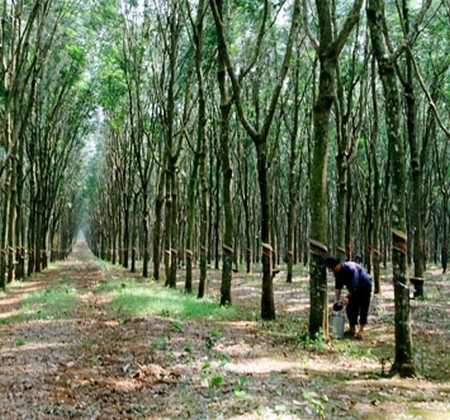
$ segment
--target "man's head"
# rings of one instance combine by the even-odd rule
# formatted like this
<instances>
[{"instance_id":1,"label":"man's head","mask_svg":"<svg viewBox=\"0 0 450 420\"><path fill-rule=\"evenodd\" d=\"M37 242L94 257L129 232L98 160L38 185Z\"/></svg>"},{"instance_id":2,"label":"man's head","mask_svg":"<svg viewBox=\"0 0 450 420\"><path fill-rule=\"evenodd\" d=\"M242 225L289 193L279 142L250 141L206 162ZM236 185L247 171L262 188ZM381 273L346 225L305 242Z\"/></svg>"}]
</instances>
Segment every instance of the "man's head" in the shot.
<instances>
[{"instance_id":1,"label":"man's head","mask_svg":"<svg viewBox=\"0 0 450 420\"><path fill-rule=\"evenodd\" d=\"M333 272L334 273L338 271L339 271L341 265L340 260L334 257L328 257L325 262L327 268Z\"/></svg>"}]
</instances>

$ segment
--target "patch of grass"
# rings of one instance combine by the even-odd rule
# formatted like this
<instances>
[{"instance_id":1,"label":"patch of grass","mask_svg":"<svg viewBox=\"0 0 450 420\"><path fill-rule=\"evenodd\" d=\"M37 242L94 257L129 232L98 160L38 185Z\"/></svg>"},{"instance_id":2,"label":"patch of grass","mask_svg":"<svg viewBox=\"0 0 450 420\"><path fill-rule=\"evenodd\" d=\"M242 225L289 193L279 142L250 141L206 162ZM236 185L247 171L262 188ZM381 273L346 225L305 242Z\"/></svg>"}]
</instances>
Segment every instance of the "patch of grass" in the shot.
<instances>
[{"instance_id":1,"label":"patch of grass","mask_svg":"<svg viewBox=\"0 0 450 420\"><path fill-rule=\"evenodd\" d=\"M345 355L348 359L358 360L364 358L368 360L377 361L380 359L377 356L373 354L372 349L367 347L358 345L360 343L346 340L340 340L336 345L339 353Z\"/></svg>"},{"instance_id":2,"label":"patch of grass","mask_svg":"<svg viewBox=\"0 0 450 420\"><path fill-rule=\"evenodd\" d=\"M447 414L442 411L435 411L431 409L427 408L428 409L423 409L415 407L408 407L404 414L404 418L421 419L427 420L440 419L448 418L450 414L450 409L445 410Z\"/></svg>"},{"instance_id":3,"label":"patch of grass","mask_svg":"<svg viewBox=\"0 0 450 420\"><path fill-rule=\"evenodd\" d=\"M16 313L2 320L3 325L13 321L20 321L34 319L68 319L72 317L75 310L83 304L77 295L77 291L72 287L72 281L69 276L63 276L58 282L56 286L33 291L24 295L20 303L20 310Z\"/></svg>"},{"instance_id":4,"label":"patch of grass","mask_svg":"<svg viewBox=\"0 0 450 420\"><path fill-rule=\"evenodd\" d=\"M66 319L72 317L74 311L81 303L75 289L63 287L58 287L54 288L48 288L41 290L35 291L26 295L24 299L21 303L23 312L28 315L30 319Z\"/></svg>"},{"instance_id":5,"label":"patch of grass","mask_svg":"<svg viewBox=\"0 0 450 420\"><path fill-rule=\"evenodd\" d=\"M309 331L305 328L301 333L296 336L296 339L299 345L306 350L316 353L321 353L327 350L329 346L328 345L325 340L322 331L317 332L314 337L311 337Z\"/></svg>"},{"instance_id":6,"label":"patch of grass","mask_svg":"<svg viewBox=\"0 0 450 420\"><path fill-rule=\"evenodd\" d=\"M104 283L97 288L97 292L113 293L114 297L108 305L108 309L116 313L120 316L126 317L148 315L155 315L185 319L198 319L211 317L224 320L239 319L239 315L237 310L234 306L224 307L220 306L218 302L215 302L207 298L203 299L199 299L194 295L186 294L184 291L176 289L167 289L160 287L156 287L143 283L139 284L134 280L125 281L121 280ZM183 324L176 324L180 326Z\"/></svg>"}]
</instances>

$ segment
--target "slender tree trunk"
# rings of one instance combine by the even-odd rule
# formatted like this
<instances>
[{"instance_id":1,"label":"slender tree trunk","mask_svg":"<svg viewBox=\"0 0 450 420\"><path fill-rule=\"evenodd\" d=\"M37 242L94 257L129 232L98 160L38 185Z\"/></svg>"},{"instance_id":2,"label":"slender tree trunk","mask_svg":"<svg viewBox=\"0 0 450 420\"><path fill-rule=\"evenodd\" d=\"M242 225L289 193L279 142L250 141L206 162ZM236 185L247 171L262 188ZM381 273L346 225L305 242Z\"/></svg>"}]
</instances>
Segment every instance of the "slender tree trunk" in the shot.
<instances>
[{"instance_id":1,"label":"slender tree trunk","mask_svg":"<svg viewBox=\"0 0 450 420\"><path fill-rule=\"evenodd\" d=\"M331 106L334 98L335 75L336 69L336 57L326 50L331 44L331 26L328 31L322 30L323 38L320 43L322 51L319 50L320 68L318 95L313 111L314 139L311 172L310 208L311 220L311 236L312 240L310 266L310 302L309 333L311 337L315 337L321 330L326 337L328 333L328 311L327 276L325 262L328 238L327 189L328 146L329 140ZM324 13L329 14L329 9Z\"/></svg>"},{"instance_id":2,"label":"slender tree trunk","mask_svg":"<svg viewBox=\"0 0 450 420\"><path fill-rule=\"evenodd\" d=\"M131 265L130 269L131 273L136 273L137 245L137 219L138 217L137 212L138 194L133 194L133 210L131 216L131 231L130 236L131 258Z\"/></svg>"},{"instance_id":3,"label":"slender tree trunk","mask_svg":"<svg viewBox=\"0 0 450 420\"><path fill-rule=\"evenodd\" d=\"M148 202L148 194L145 192L143 192L142 197L142 249L143 266L142 267L142 275L144 278L148 278L149 272L149 262L150 258L149 243L149 220L150 214Z\"/></svg>"},{"instance_id":4,"label":"slender tree trunk","mask_svg":"<svg viewBox=\"0 0 450 420\"><path fill-rule=\"evenodd\" d=\"M221 175L222 171L221 163L222 159L222 149L221 144L222 140L221 135L222 137L221 131L219 134L219 147L220 151L217 152L218 158L216 162L215 173L214 180L215 178L215 193L214 197L215 211L216 218L212 218L212 205L210 211L210 220L215 220L214 224L210 226L214 233L214 243L213 247L214 251L213 253L214 259L214 268L219 271L220 251L219 252L221 235L220 234L220 229L221 221L223 220L221 210L221 202L220 197L224 198L223 188L226 186L223 183L223 179ZM222 123L222 119L224 116L221 108L220 125L220 131L223 128ZM211 169L210 178L212 177L212 171Z\"/></svg>"},{"instance_id":5,"label":"slender tree trunk","mask_svg":"<svg viewBox=\"0 0 450 420\"><path fill-rule=\"evenodd\" d=\"M200 186L199 195L199 202L200 232L199 236L200 242L200 261L199 265L200 271L199 285L199 296L204 293L206 287L207 275L208 241L207 232L208 234L208 211L207 207L208 199L208 189L206 179L206 128L207 124L206 103L206 97L204 77L202 68L203 46L202 42L203 38L203 17L206 6L206 0L201 0L198 5L196 31L198 49L197 47L196 67L198 83L199 109L198 144L199 160L199 181ZM200 289L203 289L201 294Z\"/></svg>"},{"instance_id":6,"label":"slender tree trunk","mask_svg":"<svg viewBox=\"0 0 450 420\"><path fill-rule=\"evenodd\" d=\"M406 76L404 82L404 92L406 104L406 116L407 136L409 142L411 157L412 203L411 210L411 220L413 228L413 246L414 276L417 278L422 278L425 270L425 231L423 222L423 218L425 213L423 199L423 183L422 179L423 175L422 158L421 159L422 152L417 129L417 108L414 84L413 67L411 51L406 51ZM402 0L402 10L405 33L408 36L410 32L410 22L407 1Z\"/></svg>"},{"instance_id":7,"label":"slender tree trunk","mask_svg":"<svg viewBox=\"0 0 450 420\"><path fill-rule=\"evenodd\" d=\"M265 142L256 143L257 151L258 182L260 190L261 217L262 265L263 276L262 283L261 310L261 318L265 320L270 320L275 318L275 306L273 288L273 259L274 251L272 245L271 229L272 223L272 217L268 178L267 163L267 158L265 148Z\"/></svg>"},{"instance_id":8,"label":"slender tree trunk","mask_svg":"<svg viewBox=\"0 0 450 420\"><path fill-rule=\"evenodd\" d=\"M166 188L165 246L166 276L165 285L175 289L177 285L178 245L178 228L179 224L178 215L178 189L177 166L180 151L176 144L175 132L176 112L175 106L176 94L176 84L178 65L178 59L180 36L180 29L179 22L182 4L173 0L170 5L171 9L168 21L168 73L167 100L165 112L165 129L166 176L165 180Z\"/></svg>"},{"instance_id":9,"label":"slender tree trunk","mask_svg":"<svg viewBox=\"0 0 450 420\"><path fill-rule=\"evenodd\" d=\"M373 223L372 242L369 251L372 255L373 276L372 276L374 287L374 294L382 294L380 273L381 255L380 249L381 221L381 197L380 174L379 166L376 153L376 145L378 136L379 124L379 118L377 94L376 81L376 58L374 57L372 61L371 72L371 88L373 120L369 150L369 154L371 161L371 166L373 173L373 213Z\"/></svg>"},{"instance_id":10,"label":"slender tree trunk","mask_svg":"<svg viewBox=\"0 0 450 420\"><path fill-rule=\"evenodd\" d=\"M16 254L15 258L17 263L16 268L16 274L18 279L23 279L25 276L25 242L24 209L23 194L24 189L23 182L24 146L24 142L22 139L19 144L18 161L16 181L17 198L16 211L17 216L16 219Z\"/></svg>"},{"instance_id":11,"label":"slender tree trunk","mask_svg":"<svg viewBox=\"0 0 450 420\"><path fill-rule=\"evenodd\" d=\"M2 194L4 202L0 235L0 287L3 291L6 286L6 279L8 266L7 262L8 256L7 252L8 240L8 227L10 207L10 201L9 197L10 191L9 185L10 179L9 180L10 175L8 170L5 177L6 178L3 186L3 190Z\"/></svg>"},{"instance_id":12,"label":"slender tree trunk","mask_svg":"<svg viewBox=\"0 0 450 420\"><path fill-rule=\"evenodd\" d=\"M226 51L225 46L219 39L218 43L217 74L220 96L220 157L222 172L222 196L224 223L222 254L222 272L220 305L227 305L232 303L231 285L232 279L232 269L234 249L234 219L231 188L232 184L232 169L230 161L229 140L229 130L231 103L228 92L227 81L226 58ZM217 10L221 21L224 15L224 5L222 0L210 0L211 8Z\"/></svg>"},{"instance_id":13,"label":"slender tree trunk","mask_svg":"<svg viewBox=\"0 0 450 420\"><path fill-rule=\"evenodd\" d=\"M162 255L161 254L161 240L162 212L164 201L164 196L163 189L164 179L163 171L160 171L158 183L156 189L155 208L155 212L153 230L153 279L157 282L160 278L160 267Z\"/></svg>"},{"instance_id":14,"label":"slender tree trunk","mask_svg":"<svg viewBox=\"0 0 450 420\"><path fill-rule=\"evenodd\" d=\"M13 282L15 278L15 272L16 266L15 262L16 248L16 221L17 213L16 215L17 203L17 191L16 186L17 182L16 177L17 176L16 169L17 164L15 159L10 162L11 168L10 183L11 189L9 199L10 199L9 210L8 227L7 225L8 233L8 252L7 250L8 258L8 275L7 279L9 283ZM14 155L17 155L17 152L15 151Z\"/></svg>"},{"instance_id":15,"label":"slender tree trunk","mask_svg":"<svg viewBox=\"0 0 450 420\"><path fill-rule=\"evenodd\" d=\"M295 255L295 235L296 223L298 212L298 195L299 191L298 184L298 179L296 173L296 168L301 172L302 164L302 159L298 162L297 144L298 136L299 117L300 107L300 93L299 91L300 79L301 51L298 47L296 57L296 64L293 70L294 90L293 126L290 135L289 171L288 176L288 192L289 196L287 222L287 239L285 260L287 265L286 282L291 284L293 280L293 274Z\"/></svg>"},{"instance_id":16,"label":"slender tree trunk","mask_svg":"<svg viewBox=\"0 0 450 420\"><path fill-rule=\"evenodd\" d=\"M122 263L124 268L129 268L130 246L130 213L129 202L128 198L123 199L124 211L123 229L122 248Z\"/></svg>"},{"instance_id":17,"label":"slender tree trunk","mask_svg":"<svg viewBox=\"0 0 450 420\"><path fill-rule=\"evenodd\" d=\"M404 144L400 132L401 122L398 84L395 69L395 64L388 54L383 37L383 30L386 26L382 0L369 0L367 14L373 48L378 64L379 73L383 86L385 101L385 111L389 153L392 160L391 172L393 196L392 211L392 250L393 278L395 302L395 359L391 371L391 375L398 374L402 377L416 376L418 372L413 358L413 344L410 313L410 303L408 281L407 258L406 211L406 166L404 156Z\"/></svg>"},{"instance_id":18,"label":"slender tree trunk","mask_svg":"<svg viewBox=\"0 0 450 420\"><path fill-rule=\"evenodd\" d=\"M317 0L316 5L318 13L320 32L320 38L318 44L318 55L320 64L318 93L313 112L314 131L313 136L314 142L311 169L310 211L311 219L311 248L310 271L310 300L309 335L314 338L321 330L325 337L328 337L328 313L327 276L325 264L325 260L328 250L326 245L328 241L327 186L328 147L329 140L331 110L335 97L335 82L337 66L337 59L350 32L358 20L362 4L362 0L356 0L340 33L334 38L333 33L331 14L331 2L323 0Z\"/></svg>"},{"instance_id":19,"label":"slender tree trunk","mask_svg":"<svg viewBox=\"0 0 450 420\"><path fill-rule=\"evenodd\" d=\"M204 83L202 67L202 55L203 51L202 47L203 19L205 4L205 0L201 0L198 4L197 9L197 14L193 28L193 44L195 59L195 67L197 76L198 90L198 111L199 117L197 131L197 139L191 173L188 186L186 248L186 266L185 289L187 293L192 293L192 277L193 263L195 258L194 245L195 217L199 212L195 210L203 211L203 206L198 209L196 203L196 196L198 180L203 174L199 175L200 169L200 165L204 162L205 146L206 104L205 99ZM200 201L202 200L203 188L199 189ZM204 289L205 285L201 280L199 289ZM201 252L202 255L205 244L203 242ZM200 220L207 215L200 214Z\"/></svg>"},{"instance_id":20,"label":"slender tree trunk","mask_svg":"<svg viewBox=\"0 0 450 420\"><path fill-rule=\"evenodd\" d=\"M240 177L238 182L238 186L240 193L242 205L242 210L241 215L244 219L243 224L238 220L237 226L243 225L244 237L241 242L245 247L245 249L241 249L241 254L245 262L246 273L252 273L252 227L254 222L251 210L251 199L249 189L249 168L246 161L242 161L239 169ZM249 152L247 144L243 143L239 152L243 156L248 156Z\"/></svg>"},{"instance_id":21,"label":"slender tree trunk","mask_svg":"<svg viewBox=\"0 0 450 420\"><path fill-rule=\"evenodd\" d=\"M30 187L29 211L28 222L28 260L27 275L30 277L35 271L36 245L36 228L37 218L36 205L37 207L36 199L35 166L35 162L31 160L30 165L30 179L29 183Z\"/></svg>"},{"instance_id":22,"label":"slender tree trunk","mask_svg":"<svg viewBox=\"0 0 450 420\"><path fill-rule=\"evenodd\" d=\"M208 190L205 173L205 162L203 161L200 166L200 184L201 188L200 199L200 216L201 214L200 223L200 260L199 264L200 272L198 298L203 297L205 292L207 279L208 250L208 220L207 216L208 212L207 205L207 198Z\"/></svg>"},{"instance_id":23,"label":"slender tree trunk","mask_svg":"<svg viewBox=\"0 0 450 420\"><path fill-rule=\"evenodd\" d=\"M442 235L441 256L441 262L443 273L446 273L447 269L448 259L448 214L447 210L448 208L448 194L444 194L443 199L443 205L444 211L442 211L442 223L440 224L442 227Z\"/></svg>"}]
</instances>

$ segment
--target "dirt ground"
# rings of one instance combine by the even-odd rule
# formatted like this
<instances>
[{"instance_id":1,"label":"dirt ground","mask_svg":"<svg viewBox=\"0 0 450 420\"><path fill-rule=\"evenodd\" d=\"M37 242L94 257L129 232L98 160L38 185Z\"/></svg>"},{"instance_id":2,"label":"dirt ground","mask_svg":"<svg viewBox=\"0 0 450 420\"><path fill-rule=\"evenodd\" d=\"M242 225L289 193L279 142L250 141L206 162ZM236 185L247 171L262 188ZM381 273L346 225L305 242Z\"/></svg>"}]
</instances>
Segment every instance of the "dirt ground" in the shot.
<instances>
[{"instance_id":1,"label":"dirt ground","mask_svg":"<svg viewBox=\"0 0 450 420\"><path fill-rule=\"evenodd\" d=\"M259 321L260 293L260 276L236 273L233 280L233 305L246 314L245 318L226 321L212 317L199 320L175 319L166 314L146 316L120 316L107 305L114 297L97 286L118 279L132 279L131 272L117 266L106 265L95 259L83 243L79 243L68 259L51 267L32 280L13 283L0 297L0 419L147 419L178 418L213 419L314 419L450 419L450 276L436 269L428 271L425 287L426 299L411 301L416 361L421 377L416 379L386 378L395 353L394 335L393 292L388 278L384 279L382 296L373 299L365 340L333 339L328 342L308 340L305 334L308 316L308 278L299 274L291 285L286 283L282 271L275 279L276 322ZM49 318L18 316L26 311L27 296L37 290L51 291L62 279L71 284L70 292L82 302L69 314ZM220 273L210 270L209 298L218 300ZM161 288L162 284L149 280L144 283L150 288ZM330 303L332 299L332 281L330 277ZM180 289L184 282L180 271Z\"/></svg>"}]
</instances>

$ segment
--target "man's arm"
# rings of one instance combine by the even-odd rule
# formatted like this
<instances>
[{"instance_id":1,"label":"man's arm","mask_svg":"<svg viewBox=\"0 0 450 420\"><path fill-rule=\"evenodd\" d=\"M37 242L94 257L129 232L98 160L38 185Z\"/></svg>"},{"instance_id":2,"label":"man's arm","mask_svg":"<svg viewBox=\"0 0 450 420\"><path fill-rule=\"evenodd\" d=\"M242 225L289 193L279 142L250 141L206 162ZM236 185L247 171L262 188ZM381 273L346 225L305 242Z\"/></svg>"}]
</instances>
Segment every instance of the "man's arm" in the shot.
<instances>
[{"instance_id":1,"label":"man's arm","mask_svg":"<svg viewBox=\"0 0 450 420\"><path fill-rule=\"evenodd\" d=\"M335 289L335 301L338 302L340 301L341 291L341 289Z\"/></svg>"},{"instance_id":2,"label":"man's arm","mask_svg":"<svg viewBox=\"0 0 450 420\"><path fill-rule=\"evenodd\" d=\"M340 302L341 300L341 289L335 289L335 300L336 302ZM352 294L349 290L344 299L342 299L342 302L344 306L346 306Z\"/></svg>"}]
</instances>

